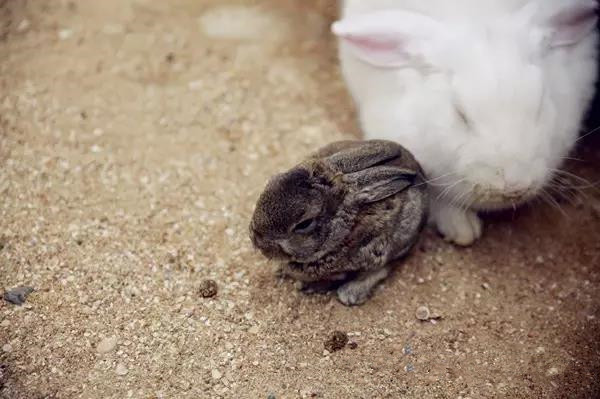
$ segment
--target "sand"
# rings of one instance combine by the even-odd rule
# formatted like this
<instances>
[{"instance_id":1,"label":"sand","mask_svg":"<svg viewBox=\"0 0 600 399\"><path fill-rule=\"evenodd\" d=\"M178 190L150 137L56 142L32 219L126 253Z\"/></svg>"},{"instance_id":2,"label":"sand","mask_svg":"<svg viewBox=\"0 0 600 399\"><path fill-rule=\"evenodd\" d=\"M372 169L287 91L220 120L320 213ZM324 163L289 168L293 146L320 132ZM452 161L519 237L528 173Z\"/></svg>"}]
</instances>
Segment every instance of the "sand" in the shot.
<instances>
[{"instance_id":1,"label":"sand","mask_svg":"<svg viewBox=\"0 0 600 399\"><path fill-rule=\"evenodd\" d=\"M484 238L469 249L456 248L428 230L415 254L402 263L365 306L348 308L329 295L306 296L274 274L276 266L252 249L246 229L255 201L269 176L293 165L310 152L331 141L359 136L355 113L341 79L328 26L336 12L330 1L257 1L6 1L0 4L0 288L34 287L23 307L0 300L0 397L5 398L542 398L593 398L600 394L600 194L587 188L555 206L538 201L516 212L488 217ZM593 182L599 179L600 148L593 136L583 143L569 170ZM332 353L325 351L325 342L338 330L348 335L349 345ZM207 278L216 281L218 293L204 298L199 289ZM414 312L423 305L437 318L420 322Z\"/></svg>"}]
</instances>

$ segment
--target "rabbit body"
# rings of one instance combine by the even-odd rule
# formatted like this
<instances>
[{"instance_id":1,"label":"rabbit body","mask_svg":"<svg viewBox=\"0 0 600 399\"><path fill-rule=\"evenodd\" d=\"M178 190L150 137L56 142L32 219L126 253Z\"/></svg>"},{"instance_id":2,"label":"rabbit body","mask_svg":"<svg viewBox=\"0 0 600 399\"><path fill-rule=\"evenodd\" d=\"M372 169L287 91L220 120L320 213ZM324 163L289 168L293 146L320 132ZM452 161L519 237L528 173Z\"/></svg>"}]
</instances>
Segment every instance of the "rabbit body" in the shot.
<instances>
[{"instance_id":1,"label":"rabbit body","mask_svg":"<svg viewBox=\"0 0 600 399\"><path fill-rule=\"evenodd\" d=\"M427 194L421 169L410 153L396 143L376 140L367 142L343 141L328 145L288 172L276 176L270 181L259 199L250 227L252 242L269 258L278 258L285 261L282 270L284 274L303 282L308 289L328 283L338 284L337 294L341 302L348 305L360 304L367 300L374 286L388 275L391 262L405 255L416 243L427 218Z\"/></svg>"},{"instance_id":2,"label":"rabbit body","mask_svg":"<svg viewBox=\"0 0 600 399\"><path fill-rule=\"evenodd\" d=\"M399 142L415 155L431 182L431 217L441 233L458 244L468 245L481 235L481 222L476 212L515 207L531 199L556 177L564 160L576 143L581 123L593 94L596 77L596 46L598 35L595 30L597 2L592 0L346 0L343 5L341 20L333 24L332 30L340 39L340 58L343 75L358 108L361 125L366 139L384 139Z\"/></svg>"}]
</instances>

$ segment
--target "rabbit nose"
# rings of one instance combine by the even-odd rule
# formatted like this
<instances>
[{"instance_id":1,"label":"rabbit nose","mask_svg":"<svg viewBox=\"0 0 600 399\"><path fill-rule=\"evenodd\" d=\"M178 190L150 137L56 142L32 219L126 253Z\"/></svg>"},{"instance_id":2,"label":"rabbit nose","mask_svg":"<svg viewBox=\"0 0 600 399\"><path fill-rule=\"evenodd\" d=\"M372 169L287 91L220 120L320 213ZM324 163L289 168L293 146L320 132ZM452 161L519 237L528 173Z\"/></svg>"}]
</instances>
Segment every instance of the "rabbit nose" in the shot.
<instances>
[{"instance_id":1,"label":"rabbit nose","mask_svg":"<svg viewBox=\"0 0 600 399\"><path fill-rule=\"evenodd\" d=\"M269 244L268 240L266 240L262 234L253 228L252 231L252 240L256 247L260 248L261 249L268 249L270 245Z\"/></svg>"},{"instance_id":2,"label":"rabbit nose","mask_svg":"<svg viewBox=\"0 0 600 399\"><path fill-rule=\"evenodd\" d=\"M469 168L469 173L472 177L473 181L485 187L489 187L490 190L511 195L516 195L528 192L533 184L533 180L530 176L531 171L517 162L512 162L511 166L507 168L500 168L482 163L472 163Z\"/></svg>"},{"instance_id":3,"label":"rabbit nose","mask_svg":"<svg viewBox=\"0 0 600 399\"><path fill-rule=\"evenodd\" d=\"M252 240L255 241L259 241L262 239L262 235L253 227L255 226L250 226L250 235Z\"/></svg>"},{"instance_id":4,"label":"rabbit nose","mask_svg":"<svg viewBox=\"0 0 600 399\"><path fill-rule=\"evenodd\" d=\"M466 169L472 183L479 184L491 187L498 188L502 188L504 185L504 179L503 172L500 168L496 168L482 162L475 162L468 165Z\"/></svg>"},{"instance_id":5,"label":"rabbit nose","mask_svg":"<svg viewBox=\"0 0 600 399\"><path fill-rule=\"evenodd\" d=\"M277 244L282 252L289 255L293 254L293 249L289 242L286 240L281 240L277 242Z\"/></svg>"},{"instance_id":6,"label":"rabbit nose","mask_svg":"<svg viewBox=\"0 0 600 399\"><path fill-rule=\"evenodd\" d=\"M505 192L517 194L522 193L528 192L533 183L531 179L525 176L512 177L508 176L505 179Z\"/></svg>"}]
</instances>

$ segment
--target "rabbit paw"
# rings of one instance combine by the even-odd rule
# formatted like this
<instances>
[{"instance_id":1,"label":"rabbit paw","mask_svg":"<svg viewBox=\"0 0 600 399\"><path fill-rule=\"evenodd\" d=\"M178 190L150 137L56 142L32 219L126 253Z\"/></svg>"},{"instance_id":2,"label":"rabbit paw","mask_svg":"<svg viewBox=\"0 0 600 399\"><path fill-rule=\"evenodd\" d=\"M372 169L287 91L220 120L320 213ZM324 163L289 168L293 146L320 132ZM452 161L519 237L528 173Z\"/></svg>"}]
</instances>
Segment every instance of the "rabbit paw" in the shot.
<instances>
[{"instance_id":1,"label":"rabbit paw","mask_svg":"<svg viewBox=\"0 0 600 399\"><path fill-rule=\"evenodd\" d=\"M481 237L483 228L481 220L475 211L465 210L446 204L441 206L437 205L432 208L432 216L439 232L443 235L446 240L461 246L468 246Z\"/></svg>"},{"instance_id":2,"label":"rabbit paw","mask_svg":"<svg viewBox=\"0 0 600 399\"><path fill-rule=\"evenodd\" d=\"M370 289L366 290L363 285L357 284L347 283L337 289L337 297L341 303L347 306L353 306L362 304L366 302L370 294Z\"/></svg>"},{"instance_id":3,"label":"rabbit paw","mask_svg":"<svg viewBox=\"0 0 600 399\"><path fill-rule=\"evenodd\" d=\"M361 273L357 278L344 284L337 289L337 297L341 303L347 306L361 305L368 300L375 286L385 278L386 278L389 273L389 269L387 266L375 271Z\"/></svg>"}]
</instances>

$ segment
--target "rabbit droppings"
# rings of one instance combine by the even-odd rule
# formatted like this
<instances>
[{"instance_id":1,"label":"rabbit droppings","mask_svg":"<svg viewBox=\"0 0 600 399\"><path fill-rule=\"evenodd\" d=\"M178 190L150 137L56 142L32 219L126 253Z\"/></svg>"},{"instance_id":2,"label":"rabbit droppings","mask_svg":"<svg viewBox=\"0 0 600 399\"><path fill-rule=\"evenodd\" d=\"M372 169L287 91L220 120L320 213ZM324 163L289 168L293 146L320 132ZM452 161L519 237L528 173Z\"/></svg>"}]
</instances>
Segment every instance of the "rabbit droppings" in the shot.
<instances>
[{"instance_id":1,"label":"rabbit droppings","mask_svg":"<svg viewBox=\"0 0 600 399\"><path fill-rule=\"evenodd\" d=\"M345 305L363 304L369 297L374 287L390 273L390 262L403 256L414 246L426 222L428 201L425 180L419 164L408 150L393 142L381 140L366 141L342 141L329 144L289 171L275 176L270 180L258 200L250 225L250 236L254 245L268 258L283 260L282 274L301 281L304 290L337 287L337 298Z\"/></svg>"}]
</instances>

